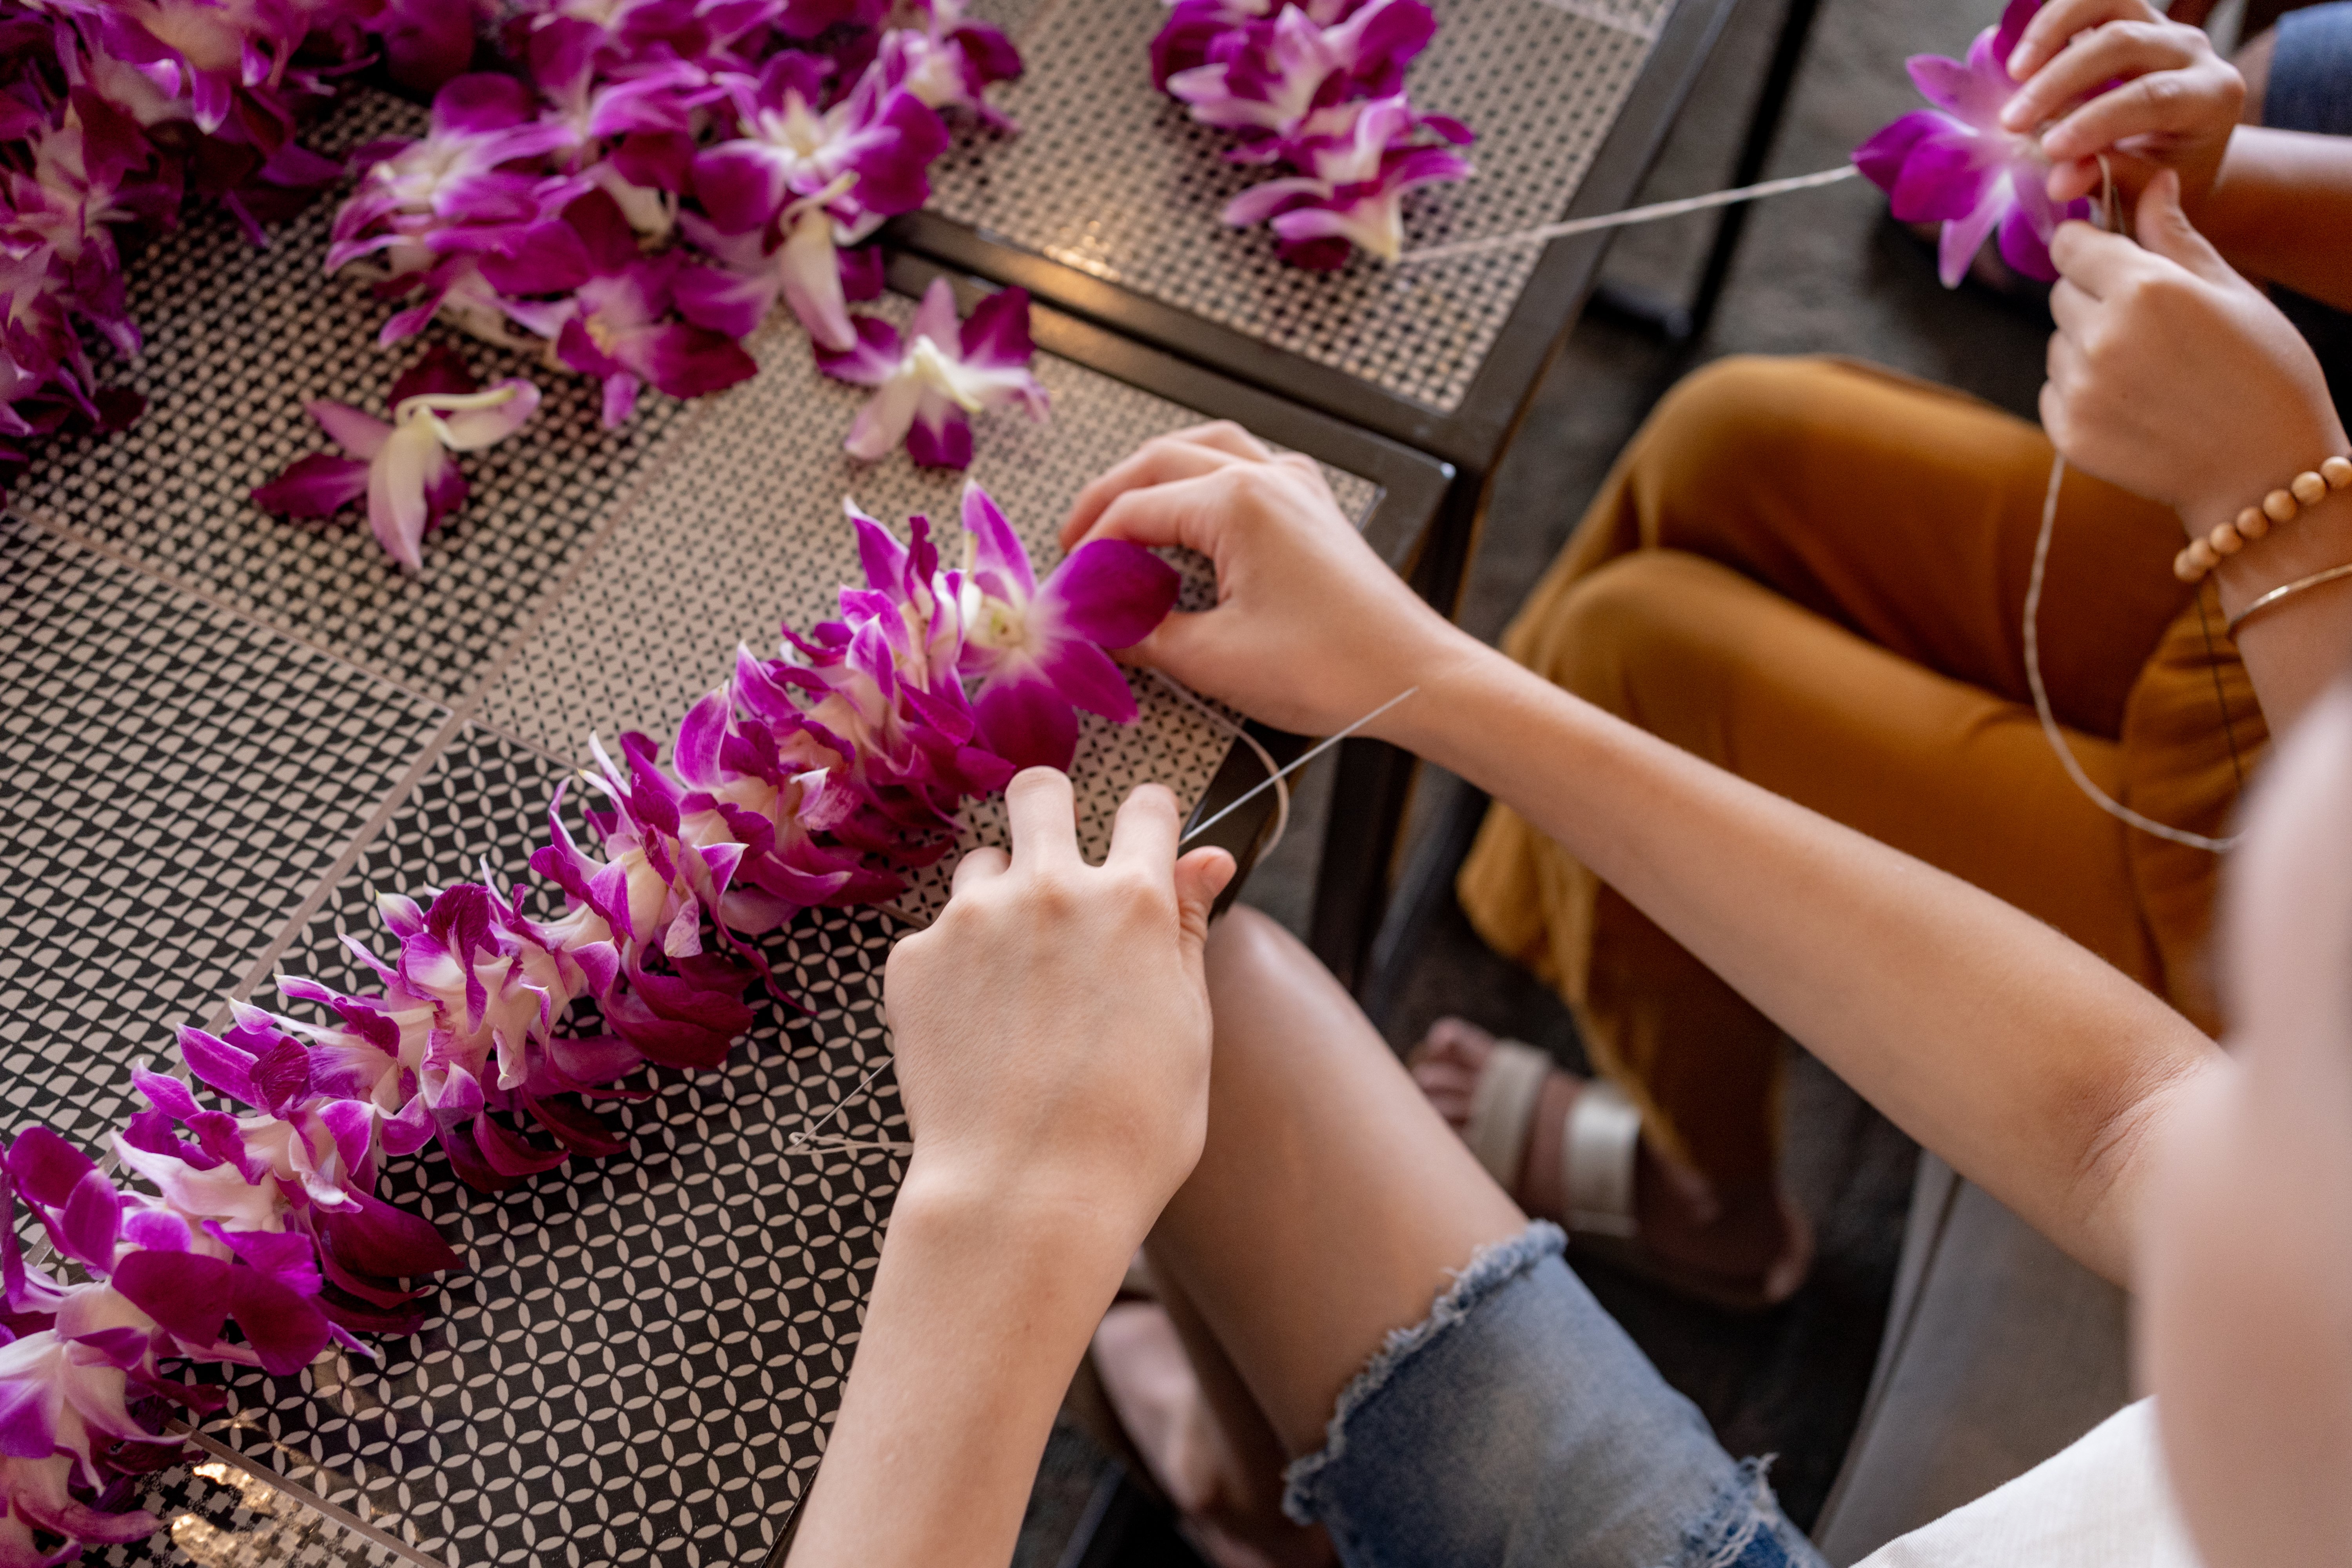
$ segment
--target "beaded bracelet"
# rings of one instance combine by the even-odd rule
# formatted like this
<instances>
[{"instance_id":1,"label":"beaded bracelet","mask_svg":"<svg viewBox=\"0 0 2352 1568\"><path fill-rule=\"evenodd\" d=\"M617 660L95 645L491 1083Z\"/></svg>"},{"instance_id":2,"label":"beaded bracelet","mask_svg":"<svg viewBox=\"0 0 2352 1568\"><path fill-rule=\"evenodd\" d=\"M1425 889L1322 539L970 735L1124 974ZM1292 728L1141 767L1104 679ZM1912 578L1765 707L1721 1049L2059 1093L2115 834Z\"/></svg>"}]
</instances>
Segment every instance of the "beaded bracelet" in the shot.
<instances>
[{"instance_id":1,"label":"beaded bracelet","mask_svg":"<svg viewBox=\"0 0 2352 1568\"><path fill-rule=\"evenodd\" d=\"M2244 508L2234 521L2216 525L2208 535L2193 540L2177 554L2173 565L2176 577L2183 583L2197 583L2212 571L2221 559L2263 538L2275 525L2292 521L2303 509L2315 505L2331 492L2352 489L2352 460L2341 456L2329 458L2316 469L2297 474L2287 488L2270 492L2258 506Z\"/></svg>"}]
</instances>

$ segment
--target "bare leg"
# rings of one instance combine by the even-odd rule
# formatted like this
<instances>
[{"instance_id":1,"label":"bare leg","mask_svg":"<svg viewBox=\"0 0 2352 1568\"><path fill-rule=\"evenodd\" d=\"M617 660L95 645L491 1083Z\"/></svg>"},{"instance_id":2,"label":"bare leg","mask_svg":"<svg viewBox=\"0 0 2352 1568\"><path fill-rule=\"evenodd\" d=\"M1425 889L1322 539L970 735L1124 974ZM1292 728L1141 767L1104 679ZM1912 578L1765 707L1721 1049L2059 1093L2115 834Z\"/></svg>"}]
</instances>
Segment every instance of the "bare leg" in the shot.
<instances>
[{"instance_id":1,"label":"bare leg","mask_svg":"<svg viewBox=\"0 0 2352 1568\"><path fill-rule=\"evenodd\" d=\"M1216 1023L1206 1149L1146 1245L1155 1279L1168 1295L1215 1440L1233 1524L1269 1516L1286 1458L1321 1451L1338 1397L1397 1331L1426 1323L1435 1300L1481 1248L1522 1237L1527 1220L1440 1118L1346 994L1302 946L1261 915L1237 909L1210 937L1207 978ZM1717 1444L1696 1408L1667 1388L1618 1327L1549 1259L1553 1288L1506 1298L1520 1316L1483 1342L1475 1319L1454 1330L1475 1346L1444 1377L1449 1398L1473 1400L1481 1415L1465 1423L1425 1408L1397 1416L1395 1381L1350 1416L1351 1456L1310 1481L1318 1510L1358 1542L1447 1541L1452 1560L1500 1561L1515 1543L1559 1543L1561 1561L1644 1562L1666 1558L1703 1523L1717 1545L1768 1530L1790 1563L1819 1561ZM1447 1462L1507 1488L1501 1498L1443 1481L1444 1466L1363 1469L1363 1453L1379 1453L1382 1416L1433 1424ZM1219 1560L1297 1563L1328 1544L1290 1526L1250 1534L1224 1527L1221 1542L1249 1552ZM1433 1356L1466 1342L1443 1336Z\"/></svg>"},{"instance_id":2,"label":"bare leg","mask_svg":"<svg viewBox=\"0 0 2352 1568\"><path fill-rule=\"evenodd\" d=\"M1415 1325L1479 1247L1517 1237L1528 1221L1435 1112L1349 997L1303 946L1262 914L1238 907L1211 933L1207 971L1216 1033L1206 1146L1197 1169L1166 1210L1148 1247L1155 1274L1186 1300L1224 1355L1287 1455L1318 1449L1339 1394L1396 1330ZM1252 1445L1237 1436L1232 1449L1247 1455Z\"/></svg>"}]
</instances>

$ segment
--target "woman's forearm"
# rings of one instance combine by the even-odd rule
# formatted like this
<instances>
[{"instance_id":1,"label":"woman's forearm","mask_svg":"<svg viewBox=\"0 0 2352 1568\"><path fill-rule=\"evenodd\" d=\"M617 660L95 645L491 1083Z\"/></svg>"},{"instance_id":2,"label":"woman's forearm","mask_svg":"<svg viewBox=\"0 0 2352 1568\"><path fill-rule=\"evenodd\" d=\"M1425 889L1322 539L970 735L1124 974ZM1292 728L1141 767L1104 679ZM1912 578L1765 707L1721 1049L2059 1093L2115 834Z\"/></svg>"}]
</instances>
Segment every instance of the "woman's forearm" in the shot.
<instances>
[{"instance_id":1,"label":"woman's forearm","mask_svg":"<svg viewBox=\"0 0 2352 1568\"><path fill-rule=\"evenodd\" d=\"M2233 266L2252 278L2275 282L2340 309L2352 310L2352 139L2242 126L2233 134L2219 176L2191 218Z\"/></svg>"},{"instance_id":2,"label":"woman's forearm","mask_svg":"<svg viewBox=\"0 0 2352 1568\"><path fill-rule=\"evenodd\" d=\"M1391 737L1470 780L1529 817L1894 1120L2089 1265L2117 1279L2126 1272L2140 1129L2173 1085L2213 1058L2212 1044L2148 993L2062 935L1979 889L1759 788L1580 701L1496 654L1462 661L1404 710Z\"/></svg>"},{"instance_id":3,"label":"woman's forearm","mask_svg":"<svg viewBox=\"0 0 2352 1568\"><path fill-rule=\"evenodd\" d=\"M1036 1202L991 1183L926 1180L919 1164L896 1205L839 1414L790 1557L792 1568L856 1564L863 1568L997 1568L1010 1559L1052 1421L1096 1325L1111 1301L1140 1233L1085 1202Z\"/></svg>"}]
</instances>

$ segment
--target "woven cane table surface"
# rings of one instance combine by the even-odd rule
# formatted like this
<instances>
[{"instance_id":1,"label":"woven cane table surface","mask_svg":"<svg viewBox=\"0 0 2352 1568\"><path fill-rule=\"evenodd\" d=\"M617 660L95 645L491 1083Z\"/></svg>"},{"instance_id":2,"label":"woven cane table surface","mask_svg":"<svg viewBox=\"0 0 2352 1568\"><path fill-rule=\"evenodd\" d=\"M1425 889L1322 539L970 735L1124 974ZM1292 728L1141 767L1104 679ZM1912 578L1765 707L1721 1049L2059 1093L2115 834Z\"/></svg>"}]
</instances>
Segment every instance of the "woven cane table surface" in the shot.
<instances>
[{"instance_id":1,"label":"woven cane table surface","mask_svg":"<svg viewBox=\"0 0 2352 1568\"><path fill-rule=\"evenodd\" d=\"M227 223L200 219L150 250L131 274L133 307L153 346L129 375L152 405L128 434L54 447L20 485L0 526L0 653L9 868L0 896L0 1127L44 1120L89 1146L123 1116L128 1064L170 1055L173 1025L220 1021L232 990L274 1006L274 973L361 984L342 934L386 951L372 900L478 876L521 879L553 793L593 733L667 727L723 675L738 640L772 649L780 619L809 620L856 567L845 494L895 527L924 510L953 538L959 477L849 461L838 446L864 394L817 375L797 330L777 325L756 341L757 379L688 406L654 397L630 427L599 431L589 388L539 371L548 405L521 437L466 460L474 498L428 540L423 574L403 574L349 518L317 526L263 516L245 492L320 440L299 405L322 395L373 406L399 363L371 346L383 305L319 270L330 206L318 207L257 255ZM633 1141L625 1155L560 1167L499 1196L464 1189L436 1152L394 1166L384 1194L432 1220L469 1265L445 1283L425 1327L369 1359L332 1352L296 1377L206 1366L231 1403L204 1431L221 1451L160 1475L148 1502L167 1523L152 1541L91 1560L247 1568L334 1563L559 1565L752 1563L770 1551L814 1470L845 1373L904 1151L878 991L888 944L942 896L936 878L886 911L810 913L766 944L806 1015L770 1004L718 1072L648 1074L649 1099L610 1114ZM1076 488L1147 437L1202 416L1068 362L1040 356L1053 421L983 416L975 466L1041 559ZM1228 748L1227 732L1152 681L1136 679L1143 719L1128 730L1087 719L1076 763L1087 845L1099 853L1117 799L1145 778L1197 796ZM415 111L371 99L345 112L371 135ZM1332 471L1341 502L1360 519L1379 497L1370 482ZM480 376L527 370L477 344L459 344ZM970 812L966 842L1002 837L1001 807Z\"/></svg>"},{"instance_id":2,"label":"woven cane table surface","mask_svg":"<svg viewBox=\"0 0 2352 1568\"><path fill-rule=\"evenodd\" d=\"M1028 71L998 93L1018 132L968 128L933 174L930 212L1444 412L1459 406L1536 265L1536 246L1401 269L1358 258L1338 274L1306 272L1279 262L1267 230L1230 230L1217 217L1230 197L1269 174L1225 162L1232 133L1199 126L1150 81L1147 45L1166 14L1162 0L1005 0L980 6L1014 32ZM1410 193L1405 201L1406 247L1512 232L1556 219L1570 201L1654 46L1672 0L1432 0L1440 30L1407 79L1417 107L1462 118L1478 132L1471 181Z\"/></svg>"}]
</instances>

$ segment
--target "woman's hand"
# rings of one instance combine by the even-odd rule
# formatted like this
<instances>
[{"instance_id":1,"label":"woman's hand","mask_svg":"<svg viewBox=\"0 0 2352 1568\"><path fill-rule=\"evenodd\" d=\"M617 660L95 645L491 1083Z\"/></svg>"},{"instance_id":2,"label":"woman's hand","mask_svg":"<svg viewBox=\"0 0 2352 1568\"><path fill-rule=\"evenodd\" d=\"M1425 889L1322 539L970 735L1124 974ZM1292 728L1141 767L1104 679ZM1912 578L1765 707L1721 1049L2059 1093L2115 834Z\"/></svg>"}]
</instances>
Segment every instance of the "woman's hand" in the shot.
<instances>
[{"instance_id":1,"label":"woman's hand","mask_svg":"<svg viewBox=\"0 0 2352 1568\"><path fill-rule=\"evenodd\" d=\"M2151 183L2137 206L2137 243L2077 222L2061 226L2051 252L2062 275L2050 301L2055 323L2040 403L2044 428L2071 464L2132 491L2177 508L2191 535L2204 533L2327 457L2346 451L2345 437L2318 363L2305 340L2260 291L2235 272L2190 225L2179 205L2177 177L2167 171Z\"/></svg>"},{"instance_id":2,"label":"woman's hand","mask_svg":"<svg viewBox=\"0 0 2352 1568\"><path fill-rule=\"evenodd\" d=\"M1236 426L1218 423L1153 440L1083 491L1062 531L1066 549L1091 538L1119 538L1149 546L1183 546L1209 557L1215 566L1219 604L1208 612L1172 615L1150 638L1120 657L1158 668L1265 722L1305 733L1328 733L1475 655L1478 647L1435 613L1375 555L1338 508L1313 461L1298 455L1276 456Z\"/></svg>"},{"instance_id":3,"label":"woman's hand","mask_svg":"<svg viewBox=\"0 0 2352 1568\"><path fill-rule=\"evenodd\" d=\"M1225 850L1207 848L1177 858L1179 814L1173 795L1159 785L1139 787L1120 807L1106 864L1091 868L1078 852L1071 781L1049 768L1019 773L1006 791L1013 849L975 849L955 869L951 900L930 929L899 942L887 963L886 996L900 1087L915 1146L908 1189L948 1187L1012 1214L1026 1205L1086 1215L1122 1234L1108 1242L1131 1251L1198 1158L1204 1136L1211 1024L1201 957L1211 906L1235 868Z\"/></svg>"},{"instance_id":4,"label":"woman's hand","mask_svg":"<svg viewBox=\"0 0 2352 1568\"><path fill-rule=\"evenodd\" d=\"M2006 68L2022 85L2000 113L2004 128L2024 136L2042 126L2041 147L2053 165L2047 188L2053 200L2064 202L2099 193L2104 179L2097 157L2105 153L2124 200L2134 205L2158 169L2173 169L2181 179L2181 200L2195 213L2214 184L2243 103L2245 84L2234 67L2218 56L2201 29L2169 21L2144 0L2052 0L2030 21Z\"/></svg>"}]
</instances>

